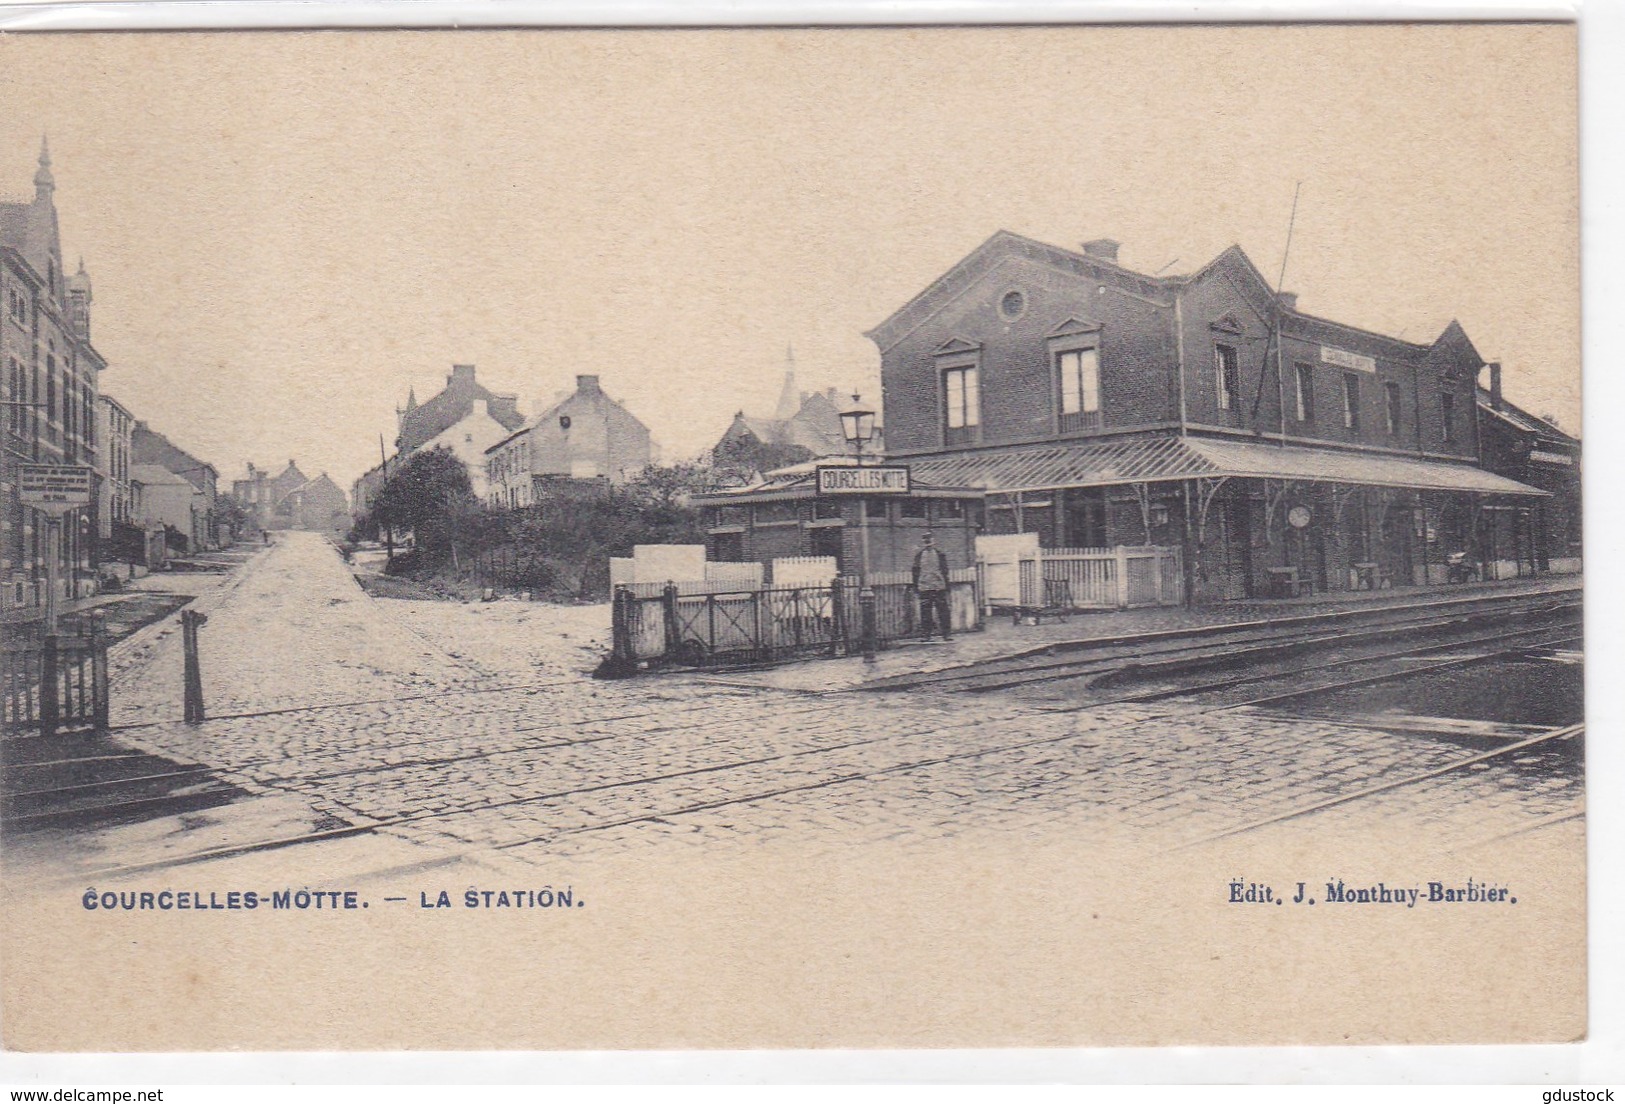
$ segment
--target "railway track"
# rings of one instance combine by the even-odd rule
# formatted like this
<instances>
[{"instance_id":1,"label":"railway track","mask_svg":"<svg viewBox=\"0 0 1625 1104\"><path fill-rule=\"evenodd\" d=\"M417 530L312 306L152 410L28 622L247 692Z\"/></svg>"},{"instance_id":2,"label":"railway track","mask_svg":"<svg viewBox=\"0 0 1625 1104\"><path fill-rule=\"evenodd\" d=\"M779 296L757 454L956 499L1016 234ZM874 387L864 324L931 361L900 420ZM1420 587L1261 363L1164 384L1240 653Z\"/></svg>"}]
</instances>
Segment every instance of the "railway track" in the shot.
<instances>
[{"instance_id":1,"label":"railway track","mask_svg":"<svg viewBox=\"0 0 1625 1104\"><path fill-rule=\"evenodd\" d=\"M200 851L155 862L95 872L103 876L190 864L252 852L350 836L454 822L457 817L573 799L628 787L655 786L705 776L724 780L725 793L705 802L670 803L635 816L568 825L497 845L499 851L524 847L565 836L597 832L649 821L664 820L922 770L947 763L978 759L1081 738L1075 730L960 750L941 738L957 729L975 729L986 723L985 716L959 724L938 724L866 739L841 740L764 756L728 757L657 775L646 774L438 810L424 810L286 837ZM1521 630L1499 634L1504 646L1397 670L1390 665L1406 657L1398 654L1366 659L1341 677L1304 684L1303 677L1309 670L1325 674L1324 664L1270 675L1289 684L1283 688L1237 700L1208 682L1154 691L1159 699L1184 699L1166 711L1145 718L1263 707L1304 697L1564 645L1576 640L1574 631ZM857 749L890 742L902 745L919 738L932 738L938 754L902 756L873 769L819 769L820 758L833 763ZM1461 769L1562 736L1557 730L1453 764L1445 770ZM645 736L645 733L602 735L544 745L561 748ZM1281 815L1222 834L1227 835L1310 814L1315 808L1285 810ZM769 765L786 771L781 784L752 783L750 777ZM508 748L487 753L474 751L458 759L485 760L536 750ZM1445 772L1433 771L1369 790L1370 795ZM707 727L706 706L690 710L701 715L689 723L668 730ZM1090 709L1103 703L1031 712L1033 716ZM1369 794L1361 793L1336 798L1324 805L1343 804ZM796 711L805 714L827 712L827 704ZM1115 699L1121 701L1142 700L1152 695L1141 694ZM725 752L732 749L717 743L706 748ZM1439 647L1431 645L1412 651L1426 653ZM1364 669L1387 662L1389 669ZM1570 737L1581 730L1572 725Z\"/></svg>"},{"instance_id":2,"label":"railway track","mask_svg":"<svg viewBox=\"0 0 1625 1104\"><path fill-rule=\"evenodd\" d=\"M1168 850L1181 851L1252 833L1290 821L1301 819L1380 794L1430 781L1554 742L1583 739L1584 723L1554 728L1522 740L1436 768L1380 784L1302 804L1271 815L1181 844ZM1477 846L1582 817L1584 811L1572 811L1549 817L1470 845Z\"/></svg>"},{"instance_id":3,"label":"railway track","mask_svg":"<svg viewBox=\"0 0 1625 1104\"><path fill-rule=\"evenodd\" d=\"M1258 622L1245 622L1121 638L1104 638L1058 644L1016 656L872 682L862 689L873 691L932 689L956 692L983 693L1080 679L1122 681L1154 677L1158 672L1224 668L1294 656L1308 649L1386 646L1398 636L1444 635L1513 620L1557 621L1580 615L1581 604L1577 595L1554 596L1542 595L1519 599L1478 598Z\"/></svg>"},{"instance_id":4,"label":"railway track","mask_svg":"<svg viewBox=\"0 0 1625 1104\"><path fill-rule=\"evenodd\" d=\"M509 810L629 787L751 771L760 767L843 753L870 745L940 734L950 728L973 728L984 723L982 719L963 724L932 727L860 740L848 740L777 754L740 759L727 759L654 776L641 776L463 806L449 810L425 811L294 836L197 852L156 862L96 871L99 877L201 862L242 854L374 832L413 828L493 810ZM862 782L970 759L977 759L1080 738L1077 732L1069 732L1026 740L1000 741L994 745L912 758L861 771L832 771L786 785L750 785L705 802L675 803L631 816L568 826L496 845L496 850L510 850L555 839L690 815ZM1582 731L1577 725L1566 730L1556 730L1428 772L1291 810L1219 834L1214 839L1309 815L1320 808L1329 808L1461 769L1560 738L1573 737ZM1256 698L1243 702L1208 702L1195 708L1203 712L1254 706L1265 699ZM1368 685L1369 677L1316 687L1320 691L1347 685ZM1269 702L1295 698L1310 691L1295 690L1269 696ZM1520 644L1509 652L1527 651L1528 644ZM1496 654L1475 656L1481 662Z\"/></svg>"}]
</instances>

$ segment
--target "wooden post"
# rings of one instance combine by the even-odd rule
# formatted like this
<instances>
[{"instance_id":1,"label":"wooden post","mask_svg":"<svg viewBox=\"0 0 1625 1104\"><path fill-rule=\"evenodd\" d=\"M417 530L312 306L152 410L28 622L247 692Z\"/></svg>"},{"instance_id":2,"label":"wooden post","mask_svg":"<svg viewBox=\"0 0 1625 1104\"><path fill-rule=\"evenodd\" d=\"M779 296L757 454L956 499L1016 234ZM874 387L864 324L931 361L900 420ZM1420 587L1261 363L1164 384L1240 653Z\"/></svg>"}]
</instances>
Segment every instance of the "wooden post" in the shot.
<instances>
[{"instance_id":1,"label":"wooden post","mask_svg":"<svg viewBox=\"0 0 1625 1104\"><path fill-rule=\"evenodd\" d=\"M1118 544L1114 549L1118 608L1127 608L1129 603L1127 561L1127 555L1125 546Z\"/></svg>"},{"instance_id":2,"label":"wooden post","mask_svg":"<svg viewBox=\"0 0 1625 1104\"><path fill-rule=\"evenodd\" d=\"M1183 544L1181 565L1183 589L1183 605L1190 608L1195 604L1197 558L1198 553L1194 528L1192 485L1190 480L1181 481L1183 493Z\"/></svg>"},{"instance_id":3,"label":"wooden post","mask_svg":"<svg viewBox=\"0 0 1625 1104\"><path fill-rule=\"evenodd\" d=\"M41 667L41 692L39 714L42 736L54 736L59 723L59 696L60 686L58 656L58 640L54 634L47 634L43 640Z\"/></svg>"},{"instance_id":4,"label":"wooden post","mask_svg":"<svg viewBox=\"0 0 1625 1104\"><path fill-rule=\"evenodd\" d=\"M675 656L681 644L680 633L677 618L677 604L678 590L674 582L668 581L662 591L662 601L667 655L671 658Z\"/></svg>"},{"instance_id":5,"label":"wooden post","mask_svg":"<svg viewBox=\"0 0 1625 1104\"><path fill-rule=\"evenodd\" d=\"M843 597L843 576L838 572L831 584L832 621L833 625L831 655L836 656L850 653L851 647L849 619Z\"/></svg>"},{"instance_id":6,"label":"wooden post","mask_svg":"<svg viewBox=\"0 0 1625 1104\"><path fill-rule=\"evenodd\" d=\"M94 726L99 733L109 729L110 700L107 640L103 616L98 611L91 619L91 655L93 667L92 691L94 699Z\"/></svg>"},{"instance_id":7,"label":"wooden post","mask_svg":"<svg viewBox=\"0 0 1625 1104\"><path fill-rule=\"evenodd\" d=\"M207 620L206 615L185 609L181 614L183 626L185 722L191 724L203 723L205 715L199 656L198 628Z\"/></svg>"},{"instance_id":8,"label":"wooden post","mask_svg":"<svg viewBox=\"0 0 1625 1104\"><path fill-rule=\"evenodd\" d=\"M612 595L612 655L621 660L633 660L628 604L629 595L625 587L617 586Z\"/></svg>"},{"instance_id":9,"label":"wooden post","mask_svg":"<svg viewBox=\"0 0 1625 1104\"><path fill-rule=\"evenodd\" d=\"M61 554L61 516L52 514L47 520L46 561L47 575L44 608L44 633L47 638L54 637L57 632L59 601L59 567L58 560Z\"/></svg>"}]
</instances>

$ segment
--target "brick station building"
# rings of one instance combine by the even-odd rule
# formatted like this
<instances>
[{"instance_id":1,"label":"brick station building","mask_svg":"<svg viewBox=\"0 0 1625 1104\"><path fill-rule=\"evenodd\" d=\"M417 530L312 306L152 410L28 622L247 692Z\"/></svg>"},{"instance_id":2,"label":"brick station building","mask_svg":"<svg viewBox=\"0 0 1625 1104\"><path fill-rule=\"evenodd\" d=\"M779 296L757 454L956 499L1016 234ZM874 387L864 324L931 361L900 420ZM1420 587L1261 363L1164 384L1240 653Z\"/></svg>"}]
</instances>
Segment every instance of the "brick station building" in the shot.
<instances>
[{"instance_id":1,"label":"brick station building","mask_svg":"<svg viewBox=\"0 0 1625 1104\"><path fill-rule=\"evenodd\" d=\"M868 333L881 352L887 461L907 463L919 484L986 493L986 533L1036 532L1045 548L1164 545L1182 549L1187 593L1197 601L1446 581L1452 552L1486 564L1507 554L1488 543L1506 527L1532 531L1546 492L1481 465L1478 376L1487 363L1455 321L1429 344L1406 341L1302 313L1293 294L1277 294L1238 246L1188 275L1151 277L1119 265L1117 243L1100 238L1073 252L1001 230ZM1541 557L1516 555L1513 571L1542 570Z\"/></svg>"}]
</instances>

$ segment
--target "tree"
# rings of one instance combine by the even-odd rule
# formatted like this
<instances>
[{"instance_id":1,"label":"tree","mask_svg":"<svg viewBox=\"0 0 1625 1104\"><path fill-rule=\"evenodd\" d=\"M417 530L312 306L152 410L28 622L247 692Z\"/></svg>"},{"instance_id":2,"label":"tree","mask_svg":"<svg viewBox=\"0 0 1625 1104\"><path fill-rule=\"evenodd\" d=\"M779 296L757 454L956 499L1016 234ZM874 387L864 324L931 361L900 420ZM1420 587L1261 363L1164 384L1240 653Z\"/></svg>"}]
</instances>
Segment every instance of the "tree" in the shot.
<instances>
[{"instance_id":1,"label":"tree","mask_svg":"<svg viewBox=\"0 0 1625 1104\"><path fill-rule=\"evenodd\" d=\"M724 486L722 475L712 466L688 462L662 466L648 465L628 483L626 490L636 503L646 510L668 515L676 511L688 509L691 495L712 492Z\"/></svg>"},{"instance_id":2,"label":"tree","mask_svg":"<svg viewBox=\"0 0 1625 1104\"><path fill-rule=\"evenodd\" d=\"M373 505L373 517L398 529L409 528L414 532L418 547L431 556L450 554L454 565L459 563L458 543L474 536L480 520L481 508L473 493L466 468L450 449L442 447L414 453L387 478Z\"/></svg>"},{"instance_id":3,"label":"tree","mask_svg":"<svg viewBox=\"0 0 1625 1104\"><path fill-rule=\"evenodd\" d=\"M719 444L713 451L713 470L730 485L743 484L756 475L813 459L815 454L804 447L792 444L765 443L752 436L739 436Z\"/></svg>"},{"instance_id":4,"label":"tree","mask_svg":"<svg viewBox=\"0 0 1625 1104\"><path fill-rule=\"evenodd\" d=\"M237 538L248 525L250 512L246 505L234 495L228 494L217 495L215 510L216 521L227 527L233 539Z\"/></svg>"}]
</instances>

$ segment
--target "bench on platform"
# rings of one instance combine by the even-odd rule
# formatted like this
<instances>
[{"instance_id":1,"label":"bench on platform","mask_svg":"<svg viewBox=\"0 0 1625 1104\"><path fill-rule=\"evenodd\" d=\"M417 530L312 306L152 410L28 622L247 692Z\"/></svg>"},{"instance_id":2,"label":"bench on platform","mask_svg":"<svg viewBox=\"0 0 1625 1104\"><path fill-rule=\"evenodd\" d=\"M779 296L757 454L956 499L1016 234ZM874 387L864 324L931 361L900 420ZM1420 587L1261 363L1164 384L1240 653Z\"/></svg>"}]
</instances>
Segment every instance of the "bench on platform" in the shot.
<instances>
[{"instance_id":1,"label":"bench on platform","mask_svg":"<svg viewBox=\"0 0 1625 1104\"><path fill-rule=\"evenodd\" d=\"M1301 597L1313 594L1313 583L1311 579L1300 577L1296 566L1266 568L1270 583L1269 592L1270 597L1279 598Z\"/></svg>"},{"instance_id":2,"label":"bench on platform","mask_svg":"<svg viewBox=\"0 0 1625 1104\"><path fill-rule=\"evenodd\" d=\"M1057 617L1064 621L1068 619L1073 607L1069 581L1064 579L1044 579L1043 584L1043 593L1042 604L1019 606L1014 609L1013 624L1019 625L1026 619L1030 618L1032 624L1039 624L1046 615Z\"/></svg>"}]
</instances>

